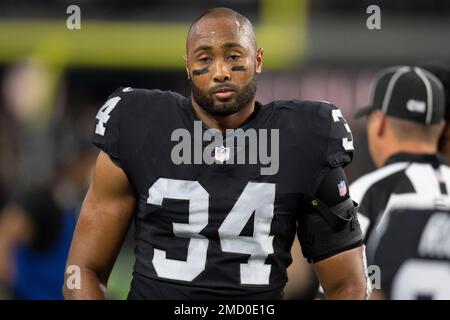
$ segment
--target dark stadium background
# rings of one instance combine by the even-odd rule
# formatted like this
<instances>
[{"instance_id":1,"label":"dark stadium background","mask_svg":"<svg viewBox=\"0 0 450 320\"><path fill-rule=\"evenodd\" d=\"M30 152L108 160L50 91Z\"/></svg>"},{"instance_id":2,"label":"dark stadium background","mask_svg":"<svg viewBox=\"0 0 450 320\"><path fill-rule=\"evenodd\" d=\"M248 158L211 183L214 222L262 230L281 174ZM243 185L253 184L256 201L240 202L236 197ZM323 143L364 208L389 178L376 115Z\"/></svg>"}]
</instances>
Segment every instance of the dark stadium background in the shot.
<instances>
[{"instance_id":1,"label":"dark stadium background","mask_svg":"<svg viewBox=\"0 0 450 320\"><path fill-rule=\"evenodd\" d=\"M376 70L389 65L425 63L432 61L448 61L450 56L450 2L443 0L387 0L383 1L347 0L230 0L226 1L176 0L143 1L93 0L72 1L58 0L2 0L0 6L0 201L19 193L23 186L45 184L53 179L56 171L64 170L82 153L95 154L96 150L88 142L95 120L95 113L110 93L120 86L154 88L177 91L185 95L190 94L183 64L183 59L186 31L191 21L205 9L216 6L228 6L249 17L255 27L259 46L264 48L263 74L258 79L258 99L263 102L280 99L327 100L340 108L352 128L356 150L353 164L346 169L351 182L373 168L367 149L365 133L365 120L354 121L351 116L355 109L367 103L371 79ZM126 296L131 276L133 242L129 236L111 276L109 293L112 298L121 299ZM366 26L366 8L373 3L381 7L381 30L368 30ZM81 8L81 30L66 29L66 8L74 3ZM6 286L1 286L0 299L11 297Z\"/></svg>"}]
</instances>

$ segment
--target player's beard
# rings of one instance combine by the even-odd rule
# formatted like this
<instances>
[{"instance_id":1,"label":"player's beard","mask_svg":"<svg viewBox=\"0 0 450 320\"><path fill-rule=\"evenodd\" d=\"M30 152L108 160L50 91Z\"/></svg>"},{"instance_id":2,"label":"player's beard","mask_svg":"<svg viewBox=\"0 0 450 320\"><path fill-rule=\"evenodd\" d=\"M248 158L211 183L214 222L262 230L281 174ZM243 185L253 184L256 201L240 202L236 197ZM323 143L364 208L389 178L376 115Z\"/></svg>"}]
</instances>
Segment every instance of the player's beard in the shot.
<instances>
[{"instance_id":1,"label":"player's beard","mask_svg":"<svg viewBox=\"0 0 450 320\"><path fill-rule=\"evenodd\" d=\"M206 92L203 91L191 81L192 92L193 98L200 107L213 116L220 116L222 117L231 115L239 111L251 102L254 98L257 90L256 73L254 73L253 77L249 83L240 90L234 86L229 86L233 88L235 93L233 98L228 101L218 101L213 98L213 92L218 89L216 87Z\"/></svg>"}]
</instances>

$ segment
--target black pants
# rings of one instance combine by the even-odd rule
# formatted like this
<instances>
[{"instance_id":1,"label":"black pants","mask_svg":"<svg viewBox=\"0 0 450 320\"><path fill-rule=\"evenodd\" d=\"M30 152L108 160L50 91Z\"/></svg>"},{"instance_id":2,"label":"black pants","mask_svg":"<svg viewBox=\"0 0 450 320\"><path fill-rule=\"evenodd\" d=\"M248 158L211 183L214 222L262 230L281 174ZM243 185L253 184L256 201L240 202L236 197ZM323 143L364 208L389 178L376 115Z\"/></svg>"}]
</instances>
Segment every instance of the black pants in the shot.
<instances>
[{"instance_id":1,"label":"black pants","mask_svg":"<svg viewBox=\"0 0 450 320\"><path fill-rule=\"evenodd\" d=\"M128 300L225 300L229 299L234 300L280 300L283 296L282 288L271 289L268 291L261 291L261 289L252 288L247 292L243 292L237 293L230 290L223 289L223 290L201 287L192 286L185 284L179 284L157 280L140 275L135 272L133 275L130 291L128 295Z\"/></svg>"}]
</instances>

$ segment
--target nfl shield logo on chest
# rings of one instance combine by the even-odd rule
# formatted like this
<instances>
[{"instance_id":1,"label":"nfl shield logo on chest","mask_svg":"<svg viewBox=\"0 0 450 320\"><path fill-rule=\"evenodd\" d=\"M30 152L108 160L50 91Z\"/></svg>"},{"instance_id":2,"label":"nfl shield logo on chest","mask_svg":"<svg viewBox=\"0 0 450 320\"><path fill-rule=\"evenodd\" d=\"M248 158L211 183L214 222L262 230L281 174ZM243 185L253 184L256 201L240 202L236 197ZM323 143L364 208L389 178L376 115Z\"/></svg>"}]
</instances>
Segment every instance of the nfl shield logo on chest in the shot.
<instances>
[{"instance_id":1,"label":"nfl shield logo on chest","mask_svg":"<svg viewBox=\"0 0 450 320\"><path fill-rule=\"evenodd\" d=\"M228 160L230 155L230 148L222 146L220 147L215 147L215 156L214 156L216 160L222 163Z\"/></svg>"}]
</instances>

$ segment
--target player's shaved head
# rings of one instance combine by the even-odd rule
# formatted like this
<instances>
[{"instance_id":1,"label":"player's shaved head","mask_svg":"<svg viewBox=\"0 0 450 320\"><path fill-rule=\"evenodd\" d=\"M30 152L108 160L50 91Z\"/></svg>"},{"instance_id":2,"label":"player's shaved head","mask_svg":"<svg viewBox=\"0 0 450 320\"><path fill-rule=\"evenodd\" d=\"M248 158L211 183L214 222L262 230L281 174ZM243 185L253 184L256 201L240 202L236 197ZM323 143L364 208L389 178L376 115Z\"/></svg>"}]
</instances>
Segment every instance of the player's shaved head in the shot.
<instances>
[{"instance_id":1,"label":"player's shaved head","mask_svg":"<svg viewBox=\"0 0 450 320\"><path fill-rule=\"evenodd\" d=\"M240 37L247 37L252 48L256 51L256 37L251 23L248 18L237 12L231 9L223 7L216 7L208 10L199 15L191 24L188 32L186 46L186 51L188 51L190 40L197 35L207 32L220 32L220 27L224 28L225 30L232 31L234 30L239 33Z\"/></svg>"}]
</instances>

